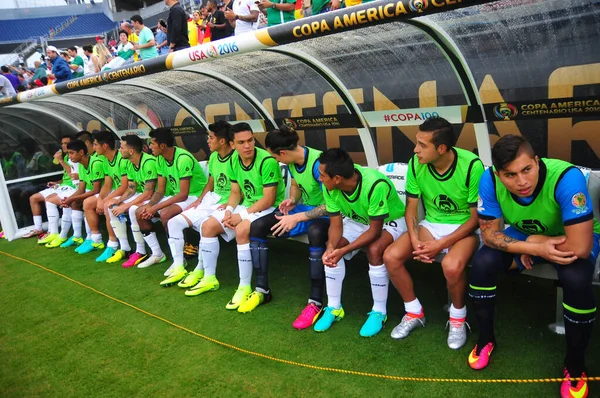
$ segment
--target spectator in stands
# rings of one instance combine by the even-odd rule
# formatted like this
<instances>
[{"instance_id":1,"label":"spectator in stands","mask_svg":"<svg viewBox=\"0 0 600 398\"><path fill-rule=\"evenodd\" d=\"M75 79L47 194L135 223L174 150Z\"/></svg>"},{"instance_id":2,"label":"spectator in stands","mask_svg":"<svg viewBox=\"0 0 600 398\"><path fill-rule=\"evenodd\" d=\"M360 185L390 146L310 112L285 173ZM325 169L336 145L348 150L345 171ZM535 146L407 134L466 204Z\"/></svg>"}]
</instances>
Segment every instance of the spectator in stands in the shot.
<instances>
[{"instance_id":1,"label":"spectator in stands","mask_svg":"<svg viewBox=\"0 0 600 398\"><path fill-rule=\"evenodd\" d=\"M201 12L204 8L203 6L200 11L193 11L192 16L187 22L188 30L188 40L191 47L195 46L202 43L204 38L205 26L202 19Z\"/></svg>"},{"instance_id":2,"label":"spectator in stands","mask_svg":"<svg viewBox=\"0 0 600 398\"><path fill-rule=\"evenodd\" d=\"M164 55L168 53L169 45L167 34L167 25L164 20L160 19L158 22L155 37L156 47L159 55Z\"/></svg>"},{"instance_id":3,"label":"spectator in stands","mask_svg":"<svg viewBox=\"0 0 600 398\"><path fill-rule=\"evenodd\" d=\"M259 9L264 12L266 11L267 19L267 25L268 27L277 25L295 20L295 12L296 0L276 0L274 3L268 0L264 0L258 3Z\"/></svg>"},{"instance_id":4,"label":"spectator in stands","mask_svg":"<svg viewBox=\"0 0 600 398\"><path fill-rule=\"evenodd\" d=\"M120 42L117 51L117 57L113 58L110 62L103 67L102 70L108 70L119 67L128 63L133 62L134 50L134 45L128 41L128 34L123 30L119 31Z\"/></svg>"},{"instance_id":5,"label":"spectator in stands","mask_svg":"<svg viewBox=\"0 0 600 398\"><path fill-rule=\"evenodd\" d=\"M333 1L337 1L337 6L336 8L332 8L332 1L330 0L312 0L312 6L311 11L312 15L315 15L324 13L340 8L339 1L335 0Z\"/></svg>"},{"instance_id":6,"label":"spectator in stands","mask_svg":"<svg viewBox=\"0 0 600 398\"><path fill-rule=\"evenodd\" d=\"M67 62L59 56L58 49L53 46L48 46L46 50L48 56L52 61L52 73L47 75L48 79L53 79L55 83L63 82L72 79L72 73Z\"/></svg>"},{"instance_id":7,"label":"spectator in stands","mask_svg":"<svg viewBox=\"0 0 600 398\"><path fill-rule=\"evenodd\" d=\"M27 87L23 84L21 84L17 86L15 91L18 93L20 93L28 90Z\"/></svg>"},{"instance_id":8,"label":"spectator in stands","mask_svg":"<svg viewBox=\"0 0 600 398\"><path fill-rule=\"evenodd\" d=\"M16 87L26 84L25 81L24 75L20 73L19 73L15 76L17 76L19 83L20 84Z\"/></svg>"},{"instance_id":9,"label":"spectator in stands","mask_svg":"<svg viewBox=\"0 0 600 398\"><path fill-rule=\"evenodd\" d=\"M126 21L122 23L121 22L120 29L126 31L128 35L128 41L134 45L138 43L139 39L138 35L135 33L130 23ZM138 53L136 52L134 56L134 62L136 62L140 60Z\"/></svg>"},{"instance_id":10,"label":"spectator in stands","mask_svg":"<svg viewBox=\"0 0 600 398\"><path fill-rule=\"evenodd\" d=\"M15 88L20 84L19 79L15 75L11 73L9 68L5 65L3 65L0 69L1 69L1 73L11 82L13 89L17 89Z\"/></svg>"},{"instance_id":11,"label":"spectator in stands","mask_svg":"<svg viewBox=\"0 0 600 398\"><path fill-rule=\"evenodd\" d=\"M40 61L35 61L34 64L35 68L35 72L32 78L31 77L31 81L35 81L34 82L42 77L46 77L47 72L46 71L46 66Z\"/></svg>"},{"instance_id":12,"label":"spectator in stands","mask_svg":"<svg viewBox=\"0 0 600 398\"><path fill-rule=\"evenodd\" d=\"M68 48L67 51L72 60L70 66L72 73L73 78L78 78L84 76L84 62L81 56L78 55L77 47L73 46Z\"/></svg>"},{"instance_id":13,"label":"spectator in stands","mask_svg":"<svg viewBox=\"0 0 600 398\"><path fill-rule=\"evenodd\" d=\"M140 56L142 60L154 58L158 56L158 52L155 46L156 44L153 33L150 28L146 27L143 22L143 18L139 15L136 14L131 17L133 27L138 34L138 43L133 45L134 50L139 50Z\"/></svg>"},{"instance_id":14,"label":"spectator in stands","mask_svg":"<svg viewBox=\"0 0 600 398\"><path fill-rule=\"evenodd\" d=\"M254 0L239 0L234 2L232 10L225 10L225 16L235 28L235 35L239 35L248 32L256 31L256 23L258 20L260 11Z\"/></svg>"},{"instance_id":15,"label":"spectator in stands","mask_svg":"<svg viewBox=\"0 0 600 398\"><path fill-rule=\"evenodd\" d=\"M170 7L167 23L168 31L167 33L169 42L169 52L191 47L188 39L187 24L187 19L186 12L177 0L165 0L165 4Z\"/></svg>"},{"instance_id":16,"label":"spectator in stands","mask_svg":"<svg viewBox=\"0 0 600 398\"><path fill-rule=\"evenodd\" d=\"M16 92L9 79L3 74L1 74L0 77L0 94L4 97L8 97L14 95L16 95Z\"/></svg>"},{"instance_id":17,"label":"spectator in stands","mask_svg":"<svg viewBox=\"0 0 600 398\"><path fill-rule=\"evenodd\" d=\"M204 26L203 36L202 43L207 43L211 41L211 30L207 23L212 21L213 16L207 8L206 6L205 6L201 8L200 12L202 20L202 23Z\"/></svg>"},{"instance_id":18,"label":"spectator in stands","mask_svg":"<svg viewBox=\"0 0 600 398\"><path fill-rule=\"evenodd\" d=\"M211 13L212 17L210 21L207 22L207 26L211 29L211 36L210 40L215 41L229 36L227 28L227 21L224 12L217 7L217 0L208 0L206 7L207 11Z\"/></svg>"},{"instance_id":19,"label":"spectator in stands","mask_svg":"<svg viewBox=\"0 0 600 398\"><path fill-rule=\"evenodd\" d=\"M223 11L224 15L225 15L226 10L232 10L233 6L233 0L227 0L227 2L219 2L217 6L219 10ZM234 27L232 23L226 18L225 20L226 22L226 37L229 37L234 35Z\"/></svg>"},{"instance_id":20,"label":"spectator in stands","mask_svg":"<svg viewBox=\"0 0 600 398\"><path fill-rule=\"evenodd\" d=\"M97 56L100 70L105 64L111 61L112 55L109 50L105 43L105 37L102 35L97 35L96 38L96 44L93 49L95 55Z\"/></svg>"},{"instance_id":21,"label":"spectator in stands","mask_svg":"<svg viewBox=\"0 0 600 398\"><path fill-rule=\"evenodd\" d=\"M91 75L100 71L99 61L97 56L93 54L93 49L92 45L86 45L82 47L85 55L84 60L84 76Z\"/></svg>"}]
</instances>

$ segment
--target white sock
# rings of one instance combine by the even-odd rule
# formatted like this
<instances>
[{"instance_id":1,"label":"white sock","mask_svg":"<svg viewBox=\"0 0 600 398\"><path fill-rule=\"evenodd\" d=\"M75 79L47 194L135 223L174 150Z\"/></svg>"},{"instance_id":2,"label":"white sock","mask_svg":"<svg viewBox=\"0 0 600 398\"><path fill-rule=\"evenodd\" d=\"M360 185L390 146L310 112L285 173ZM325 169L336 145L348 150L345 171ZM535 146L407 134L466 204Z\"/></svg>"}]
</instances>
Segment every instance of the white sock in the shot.
<instances>
[{"instance_id":1,"label":"white sock","mask_svg":"<svg viewBox=\"0 0 600 398\"><path fill-rule=\"evenodd\" d=\"M168 241L171 252L173 259L173 265L184 265L184 247L185 241L183 233L183 230L189 227L187 220L181 215L177 215L169 220L167 224L169 235Z\"/></svg>"},{"instance_id":2,"label":"white sock","mask_svg":"<svg viewBox=\"0 0 600 398\"><path fill-rule=\"evenodd\" d=\"M73 235L74 238L81 238L82 236L83 213L83 211L79 210L72 210L72 224L74 232Z\"/></svg>"},{"instance_id":3,"label":"white sock","mask_svg":"<svg viewBox=\"0 0 600 398\"><path fill-rule=\"evenodd\" d=\"M147 243L151 250L153 256L162 257L163 253L161 249L155 232L152 232L146 236L143 237L146 243Z\"/></svg>"},{"instance_id":4,"label":"white sock","mask_svg":"<svg viewBox=\"0 0 600 398\"><path fill-rule=\"evenodd\" d=\"M59 214L58 207L53 203L49 202L45 202L48 220L48 232L51 234L58 234L58 228Z\"/></svg>"},{"instance_id":5,"label":"white sock","mask_svg":"<svg viewBox=\"0 0 600 398\"><path fill-rule=\"evenodd\" d=\"M109 210L110 224L118 240L121 249L127 252L132 251L128 240L127 233L127 227L126 223L121 223Z\"/></svg>"},{"instance_id":6,"label":"white sock","mask_svg":"<svg viewBox=\"0 0 600 398\"><path fill-rule=\"evenodd\" d=\"M423 307L417 297L416 299L410 302L405 302L404 304L405 310L407 313L418 314L416 315L423 313Z\"/></svg>"},{"instance_id":7,"label":"white sock","mask_svg":"<svg viewBox=\"0 0 600 398\"><path fill-rule=\"evenodd\" d=\"M328 306L337 309L341 308L341 300L343 280L344 280L346 271L345 261L342 257L338 263L337 267L333 268L327 267L324 268L325 272L326 290L328 298Z\"/></svg>"},{"instance_id":8,"label":"white sock","mask_svg":"<svg viewBox=\"0 0 600 398\"><path fill-rule=\"evenodd\" d=\"M250 248L249 242L248 244L237 245L237 251L239 272L240 282L239 286L250 286L252 277L253 266Z\"/></svg>"},{"instance_id":9,"label":"white sock","mask_svg":"<svg viewBox=\"0 0 600 398\"><path fill-rule=\"evenodd\" d=\"M92 240L92 233L88 223L87 219L84 218L84 222L86 231L86 236L85 240Z\"/></svg>"},{"instance_id":10,"label":"white sock","mask_svg":"<svg viewBox=\"0 0 600 398\"><path fill-rule=\"evenodd\" d=\"M107 247L116 250L119 248L119 244L118 241L114 241L110 240L107 243Z\"/></svg>"},{"instance_id":11,"label":"white sock","mask_svg":"<svg viewBox=\"0 0 600 398\"><path fill-rule=\"evenodd\" d=\"M387 271L384 265L373 265L369 264L369 276L374 304L372 310L383 314L387 314L387 304L389 280Z\"/></svg>"},{"instance_id":12,"label":"white sock","mask_svg":"<svg viewBox=\"0 0 600 398\"><path fill-rule=\"evenodd\" d=\"M61 227L60 238L66 239L68 235L69 229L71 228L72 222L72 210L69 206L68 208L64 208L63 211L61 222Z\"/></svg>"},{"instance_id":13,"label":"white sock","mask_svg":"<svg viewBox=\"0 0 600 398\"><path fill-rule=\"evenodd\" d=\"M102 243L102 234L98 233L92 233L90 234L91 240L95 243Z\"/></svg>"},{"instance_id":14,"label":"white sock","mask_svg":"<svg viewBox=\"0 0 600 398\"><path fill-rule=\"evenodd\" d=\"M34 229L38 231L41 231L42 229L42 216L40 215L34 215L33 217L34 225Z\"/></svg>"},{"instance_id":15,"label":"white sock","mask_svg":"<svg viewBox=\"0 0 600 398\"><path fill-rule=\"evenodd\" d=\"M466 318L467 314L467 310L466 306L463 306L463 307L459 309L455 308L453 304L452 304L449 309L449 314L450 318L461 319L462 319Z\"/></svg>"},{"instance_id":16,"label":"white sock","mask_svg":"<svg viewBox=\"0 0 600 398\"><path fill-rule=\"evenodd\" d=\"M139 206L131 206L129 209L129 213L131 225L132 234L136 243L136 252L140 254L146 254L145 241L143 235L140 230L140 229L135 213L138 207Z\"/></svg>"},{"instance_id":17,"label":"white sock","mask_svg":"<svg viewBox=\"0 0 600 398\"><path fill-rule=\"evenodd\" d=\"M202 258L202 263L199 262L196 269L203 269L197 267L203 266L204 272L205 272L204 277L216 275L217 260L219 255L220 250L220 246L219 241L217 237L212 237L208 238L204 237L201 237L199 251Z\"/></svg>"}]
</instances>

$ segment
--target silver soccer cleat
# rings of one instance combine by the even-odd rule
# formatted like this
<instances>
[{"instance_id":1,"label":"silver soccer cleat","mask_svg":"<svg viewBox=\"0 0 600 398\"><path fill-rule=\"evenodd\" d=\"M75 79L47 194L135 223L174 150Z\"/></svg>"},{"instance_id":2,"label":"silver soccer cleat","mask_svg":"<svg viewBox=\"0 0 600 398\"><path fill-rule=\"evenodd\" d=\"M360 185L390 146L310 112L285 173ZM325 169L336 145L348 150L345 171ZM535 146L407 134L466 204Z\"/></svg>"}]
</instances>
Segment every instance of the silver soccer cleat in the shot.
<instances>
[{"instance_id":1,"label":"silver soccer cleat","mask_svg":"<svg viewBox=\"0 0 600 398\"><path fill-rule=\"evenodd\" d=\"M467 327L470 332L470 327L467 322L453 322L449 320L446 326L449 330L447 342L449 348L456 350L460 349L467 341Z\"/></svg>"},{"instance_id":2,"label":"silver soccer cleat","mask_svg":"<svg viewBox=\"0 0 600 398\"><path fill-rule=\"evenodd\" d=\"M390 336L394 339L403 339L407 337L410 333L410 332L418 327L425 327L425 317L418 318L410 317L409 315L405 315L400 323L392 331Z\"/></svg>"}]
</instances>

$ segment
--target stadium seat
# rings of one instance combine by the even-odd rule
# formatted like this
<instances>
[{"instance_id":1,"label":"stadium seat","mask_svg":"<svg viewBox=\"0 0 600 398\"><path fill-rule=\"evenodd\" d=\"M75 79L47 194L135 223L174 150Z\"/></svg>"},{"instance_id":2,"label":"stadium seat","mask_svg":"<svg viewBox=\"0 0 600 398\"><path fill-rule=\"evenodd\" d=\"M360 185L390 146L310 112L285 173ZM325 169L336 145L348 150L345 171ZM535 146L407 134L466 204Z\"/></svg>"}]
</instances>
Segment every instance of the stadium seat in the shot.
<instances>
[{"instance_id":1,"label":"stadium seat","mask_svg":"<svg viewBox=\"0 0 600 398\"><path fill-rule=\"evenodd\" d=\"M71 17L62 16L58 17L34 18L9 20L4 20L0 27L0 42L8 43L24 41L31 38L38 38L49 34L50 29L55 29ZM116 23L110 20L107 16L102 13L90 14L78 15L73 23L67 26L65 29L49 40L51 45L53 39L60 39L82 37L88 37L102 34L115 28Z\"/></svg>"}]
</instances>

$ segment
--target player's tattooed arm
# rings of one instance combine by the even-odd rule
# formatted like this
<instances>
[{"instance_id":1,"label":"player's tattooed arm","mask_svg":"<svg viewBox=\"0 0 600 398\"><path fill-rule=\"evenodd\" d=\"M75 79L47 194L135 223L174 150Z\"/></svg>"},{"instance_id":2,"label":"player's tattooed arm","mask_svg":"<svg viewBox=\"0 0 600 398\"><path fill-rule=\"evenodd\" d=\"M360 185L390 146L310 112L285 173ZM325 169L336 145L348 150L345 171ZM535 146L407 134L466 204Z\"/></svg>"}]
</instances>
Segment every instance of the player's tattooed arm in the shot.
<instances>
[{"instance_id":1,"label":"player's tattooed arm","mask_svg":"<svg viewBox=\"0 0 600 398\"><path fill-rule=\"evenodd\" d=\"M419 225L418 218L416 215L412 217L412 227L413 231L417 237L418 235L419 237Z\"/></svg>"},{"instance_id":2,"label":"player's tattooed arm","mask_svg":"<svg viewBox=\"0 0 600 398\"><path fill-rule=\"evenodd\" d=\"M322 205L318 206L313 209L306 212L305 216L306 216L308 220L317 219L325 216L328 214L326 209L326 205Z\"/></svg>"},{"instance_id":3,"label":"player's tattooed arm","mask_svg":"<svg viewBox=\"0 0 600 398\"><path fill-rule=\"evenodd\" d=\"M164 196L164 194L157 191L153 193L148 203L148 206L152 206L160 202L161 200Z\"/></svg>"},{"instance_id":4,"label":"player's tattooed arm","mask_svg":"<svg viewBox=\"0 0 600 398\"><path fill-rule=\"evenodd\" d=\"M504 223L502 218L488 220L479 218L479 224L483 240L486 246L503 251L509 251L509 245L520 242L520 241L509 236L504 233Z\"/></svg>"},{"instance_id":5,"label":"player's tattooed arm","mask_svg":"<svg viewBox=\"0 0 600 398\"><path fill-rule=\"evenodd\" d=\"M147 181L145 184L144 188L144 192L154 192L156 185L156 181Z\"/></svg>"}]
</instances>

